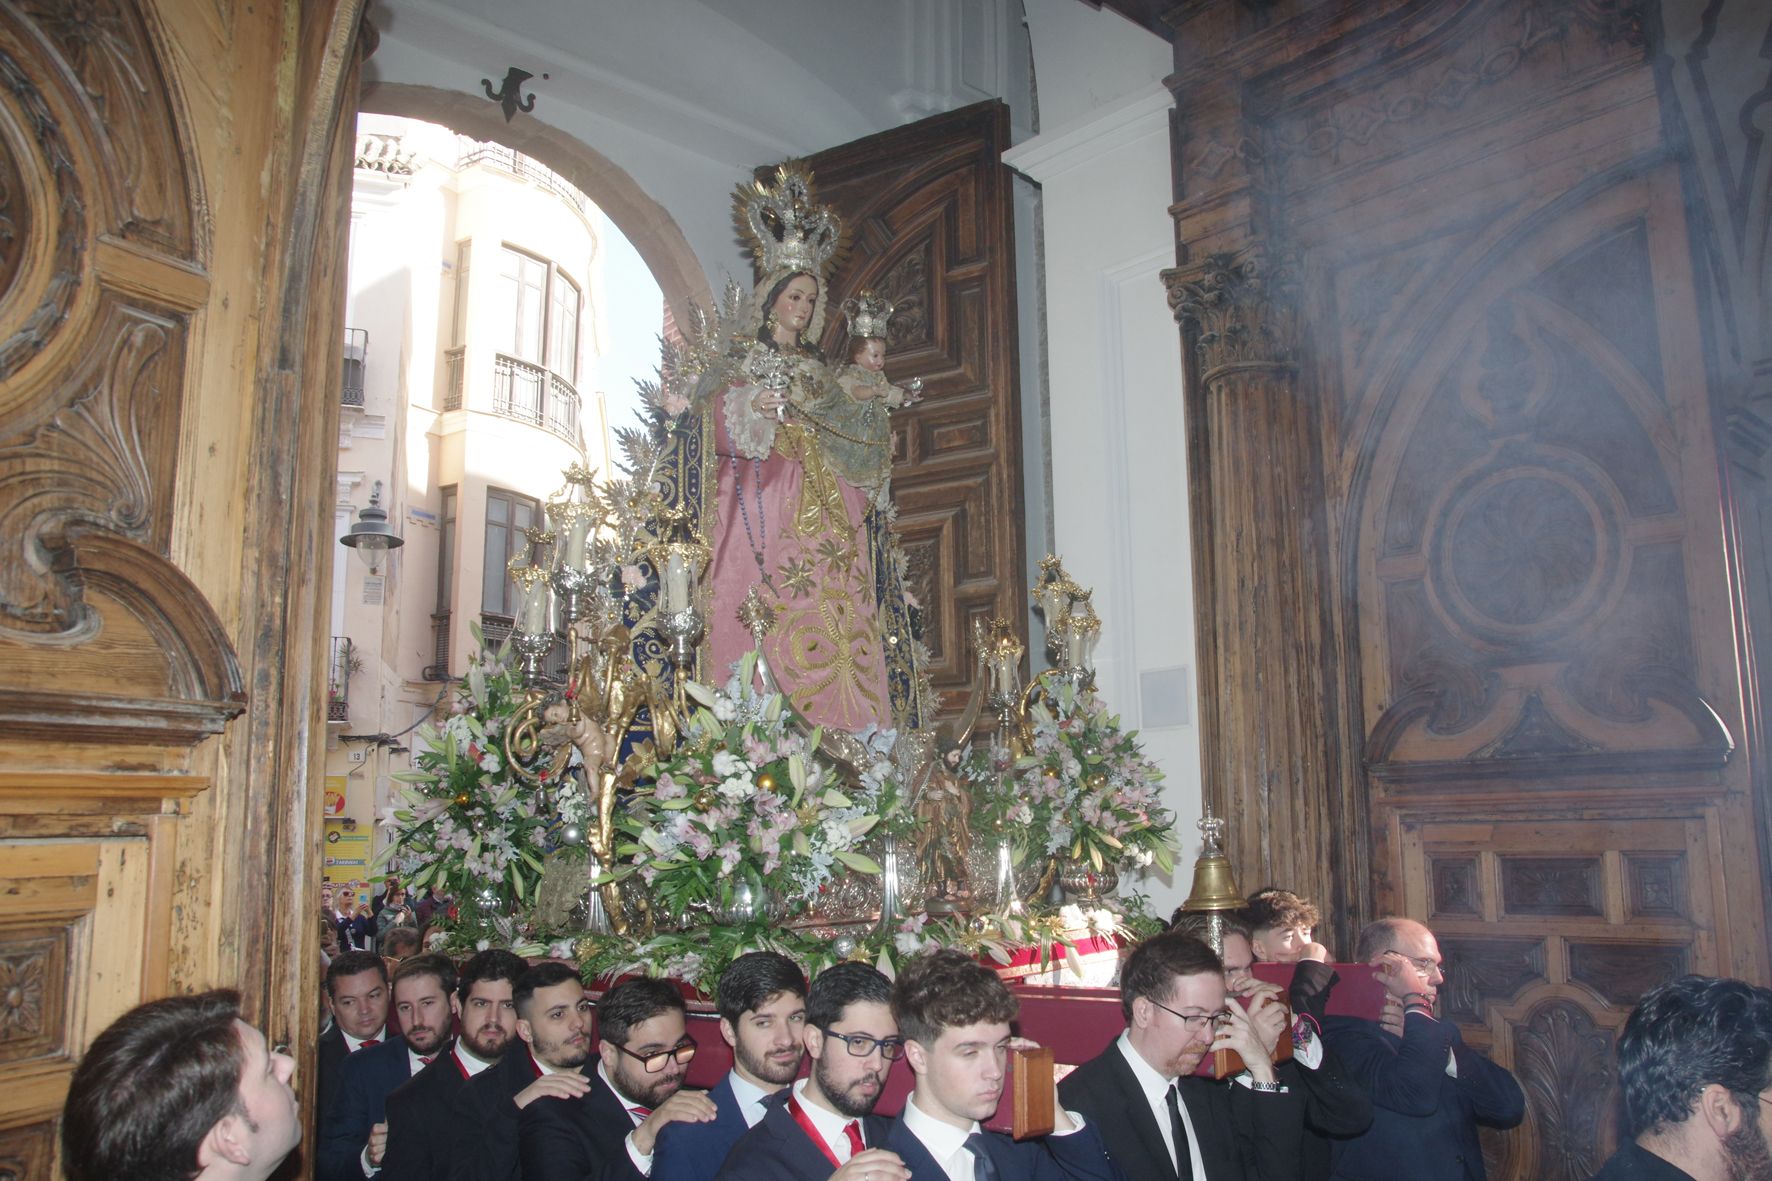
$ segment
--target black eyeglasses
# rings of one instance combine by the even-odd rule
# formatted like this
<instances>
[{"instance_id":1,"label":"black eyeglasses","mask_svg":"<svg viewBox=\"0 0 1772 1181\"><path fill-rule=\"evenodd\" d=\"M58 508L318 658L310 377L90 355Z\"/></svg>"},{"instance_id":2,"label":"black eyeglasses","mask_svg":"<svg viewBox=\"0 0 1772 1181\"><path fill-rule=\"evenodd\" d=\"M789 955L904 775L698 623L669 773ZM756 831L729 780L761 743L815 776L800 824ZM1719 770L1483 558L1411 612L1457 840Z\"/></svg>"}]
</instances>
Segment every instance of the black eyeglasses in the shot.
<instances>
[{"instance_id":1,"label":"black eyeglasses","mask_svg":"<svg viewBox=\"0 0 1772 1181\"><path fill-rule=\"evenodd\" d=\"M1408 962L1424 977L1429 976L1438 969L1444 975L1444 964L1427 957L1412 957L1394 949L1389 949L1382 954L1393 956Z\"/></svg>"},{"instance_id":2,"label":"black eyeglasses","mask_svg":"<svg viewBox=\"0 0 1772 1181\"><path fill-rule=\"evenodd\" d=\"M646 1073L657 1073L662 1071L668 1062L674 1059L678 1064L686 1064L692 1060L698 1049L697 1043L692 1039L686 1037L672 1048L647 1054L638 1053L618 1044L616 1048L623 1054L640 1061Z\"/></svg>"},{"instance_id":3,"label":"black eyeglasses","mask_svg":"<svg viewBox=\"0 0 1772 1181\"><path fill-rule=\"evenodd\" d=\"M826 1036L836 1039L844 1043L850 1056L867 1057L877 1049L883 1058L894 1062L903 1056L905 1039L899 1036L877 1039L864 1034L845 1034L823 1027L819 1027Z\"/></svg>"},{"instance_id":4,"label":"black eyeglasses","mask_svg":"<svg viewBox=\"0 0 1772 1181\"><path fill-rule=\"evenodd\" d=\"M1199 1014L1185 1014L1151 998L1147 998L1153 1005L1180 1018L1190 1032L1198 1032L1210 1026L1219 1027L1230 1018L1227 1009L1211 1013Z\"/></svg>"}]
</instances>

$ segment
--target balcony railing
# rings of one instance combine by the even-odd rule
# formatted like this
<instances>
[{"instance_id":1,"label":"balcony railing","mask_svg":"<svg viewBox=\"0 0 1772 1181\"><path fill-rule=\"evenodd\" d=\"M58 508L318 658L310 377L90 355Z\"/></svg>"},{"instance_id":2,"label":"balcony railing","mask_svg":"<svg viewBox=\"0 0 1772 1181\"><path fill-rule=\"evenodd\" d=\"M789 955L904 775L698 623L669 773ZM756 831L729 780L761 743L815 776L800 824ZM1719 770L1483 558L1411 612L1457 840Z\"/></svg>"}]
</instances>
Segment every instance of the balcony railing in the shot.
<instances>
[{"instance_id":1,"label":"balcony railing","mask_svg":"<svg viewBox=\"0 0 1772 1181\"><path fill-rule=\"evenodd\" d=\"M348 700L349 684L355 672L362 667L349 637L335 637L331 640L331 655L328 674L328 704L327 721L332 722L349 722Z\"/></svg>"},{"instance_id":2,"label":"balcony railing","mask_svg":"<svg viewBox=\"0 0 1772 1181\"><path fill-rule=\"evenodd\" d=\"M508 638L513 629L515 620L513 616L483 612L481 616L481 626L487 652L494 652Z\"/></svg>"},{"instance_id":3,"label":"balcony railing","mask_svg":"<svg viewBox=\"0 0 1772 1181\"><path fill-rule=\"evenodd\" d=\"M446 381L442 409L446 411L463 409L464 399L465 373L463 368L465 347L459 346L445 351L445 371Z\"/></svg>"},{"instance_id":4,"label":"balcony railing","mask_svg":"<svg viewBox=\"0 0 1772 1181\"><path fill-rule=\"evenodd\" d=\"M494 363L494 411L500 415L543 427L575 445L580 444L579 421L579 395L565 379L545 368L504 354L497 354Z\"/></svg>"},{"instance_id":5,"label":"balcony railing","mask_svg":"<svg viewBox=\"0 0 1772 1181\"><path fill-rule=\"evenodd\" d=\"M421 674L424 681L438 682L448 680L451 648L450 627L452 614L449 610L432 613L433 633L433 664L424 668Z\"/></svg>"},{"instance_id":6,"label":"balcony railing","mask_svg":"<svg viewBox=\"0 0 1772 1181\"><path fill-rule=\"evenodd\" d=\"M346 406L362 407L365 403L365 376L368 335L367 330L346 328L345 333L341 387L341 403Z\"/></svg>"},{"instance_id":7,"label":"balcony railing","mask_svg":"<svg viewBox=\"0 0 1772 1181\"><path fill-rule=\"evenodd\" d=\"M459 136L458 168L480 164L489 165L533 183L556 196L583 214L588 212L590 202L588 197L562 176L530 157L500 144L481 142Z\"/></svg>"}]
</instances>

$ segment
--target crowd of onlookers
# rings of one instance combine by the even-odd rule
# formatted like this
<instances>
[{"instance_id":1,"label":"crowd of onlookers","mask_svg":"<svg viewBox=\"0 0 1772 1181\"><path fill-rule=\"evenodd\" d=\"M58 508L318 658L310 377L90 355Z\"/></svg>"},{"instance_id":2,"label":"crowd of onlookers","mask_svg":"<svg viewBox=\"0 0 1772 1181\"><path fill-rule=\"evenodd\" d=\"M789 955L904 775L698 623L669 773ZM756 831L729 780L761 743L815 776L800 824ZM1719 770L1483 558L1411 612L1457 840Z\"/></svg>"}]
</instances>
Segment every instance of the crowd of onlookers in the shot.
<instances>
[{"instance_id":1,"label":"crowd of onlookers","mask_svg":"<svg viewBox=\"0 0 1772 1181\"><path fill-rule=\"evenodd\" d=\"M450 915L453 901L430 886L420 887L414 899L396 878L388 878L371 900L356 900L349 892L326 883L321 889L320 926L320 945L322 970L342 952L372 950L395 962L424 949L435 949L447 936L434 922Z\"/></svg>"},{"instance_id":2,"label":"crowd of onlookers","mask_svg":"<svg viewBox=\"0 0 1772 1181\"><path fill-rule=\"evenodd\" d=\"M1051 1130L1019 1139L989 1128L1008 1083L1019 1000L994 970L951 948L913 957L891 978L867 963L841 962L808 981L794 962L769 950L740 955L720 977L713 1000L733 1068L706 1092L685 1086L689 1064L705 1044L689 1036L684 990L673 981L633 976L593 995L571 965L485 949L459 965L447 956L339 949L325 973L328 1026L317 1047L319 1109L309 1150L320 1181L448 1179L463 1181L1295 1181L1486 1177L1478 1126L1513 1127L1525 1117L1526 1096L1510 1072L1465 1040L1439 1004L1446 969L1433 931L1401 916L1370 923L1338 965L1313 934L1319 918L1307 899L1267 889L1210 925L1223 954L1200 937L1207 919L1180 911L1169 929L1123 950L1117 987L1124 1030L1051 1084ZM62 1129L70 1179L268 1177L304 1135L291 1084L294 1062L240 1020L234 994L212 993L142 1005L99 1037L75 1072ZM1617 1049L1619 1151L1603 1166L1560 1160L1558 1176L1609 1181L1772 1181L1772 989L1689 975L1650 990L1623 1026ZM418 909L392 884L370 916L395 915L376 937L417 929ZM875 1112L901 1059L912 1089L894 1118ZM1356 978L1368 989L1369 1013L1330 1000Z\"/></svg>"}]
</instances>

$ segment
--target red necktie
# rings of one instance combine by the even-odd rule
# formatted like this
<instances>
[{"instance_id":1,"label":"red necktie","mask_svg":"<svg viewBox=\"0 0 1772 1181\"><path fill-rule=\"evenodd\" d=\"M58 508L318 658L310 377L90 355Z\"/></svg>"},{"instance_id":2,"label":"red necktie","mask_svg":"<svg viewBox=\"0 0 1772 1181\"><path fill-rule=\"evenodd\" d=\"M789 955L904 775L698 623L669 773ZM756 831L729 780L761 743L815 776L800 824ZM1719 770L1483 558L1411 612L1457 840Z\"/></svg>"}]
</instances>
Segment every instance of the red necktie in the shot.
<instances>
[{"instance_id":1,"label":"red necktie","mask_svg":"<svg viewBox=\"0 0 1772 1181\"><path fill-rule=\"evenodd\" d=\"M432 1061L433 1058L421 1055L419 1061L428 1066Z\"/></svg>"},{"instance_id":2,"label":"red necktie","mask_svg":"<svg viewBox=\"0 0 1772 1181\"><path fill-rule=\"evenodd\" d=\"M380 1044L380 1039L374 1038L360 1040L359 1049L375 1046Z\"/></svg>"},{"instance_id":3,"label":"red necktie","mask_svg":"<svg viewBox=\"0 0 1772 1181\"><path fill-rule=\"evenodd\" d=\"M628 1108L628 1112L642 1120L648 1118L652 1113L652 1109L640 1106L633 1106Z\"/></svg>"},{"instance_id":4,"label":"red necktie","mask_svg":"<svg viewBox=\"0 0 1772 1181\"><path fill-rule=\"evenodd\" d=\"M844 1128L844 1132L848 1139L851 1149L851 1156L858 1154L864 1150L864 1146L858 1120L851 1120Z\"/></svg>"}]
</instances>

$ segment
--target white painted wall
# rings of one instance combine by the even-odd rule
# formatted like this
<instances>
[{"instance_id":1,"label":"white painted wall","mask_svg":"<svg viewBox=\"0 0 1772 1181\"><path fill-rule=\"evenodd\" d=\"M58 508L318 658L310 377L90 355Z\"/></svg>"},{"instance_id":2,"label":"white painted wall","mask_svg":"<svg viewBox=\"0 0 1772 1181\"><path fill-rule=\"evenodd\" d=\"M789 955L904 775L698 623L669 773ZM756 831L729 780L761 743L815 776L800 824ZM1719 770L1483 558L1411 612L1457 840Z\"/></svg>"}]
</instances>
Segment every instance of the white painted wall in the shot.
<instances>
[{"instance_id":1,"label":"white painted wall","mask_svg":"<svg viewBox=\"0 0 1772 1181\"><path fill-rule=\"evenodd\" d=\"M1171 97L1161 81L1170 63L1167 44L1110 12L1092 10L1074 0L1026 0L1039 93L1042 132L1006 153L1005 161L1041 185L1046 355L1055 548L1078 583L1091 587L1104 628L1097 654L1097 685L1126 727L1139 729L1146 751L1166 772L1165 803L1177 812L1184 853L1174 877L1129 884L1149 894L1156 912L1165 915L1188 894L1201 802L1179 337L1158 274L1174 261L1168 128Z\"/></svg>"}]
</instances>

